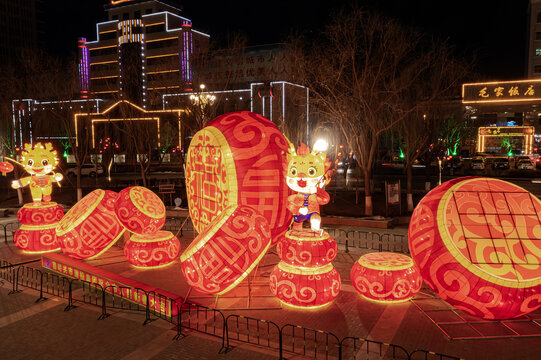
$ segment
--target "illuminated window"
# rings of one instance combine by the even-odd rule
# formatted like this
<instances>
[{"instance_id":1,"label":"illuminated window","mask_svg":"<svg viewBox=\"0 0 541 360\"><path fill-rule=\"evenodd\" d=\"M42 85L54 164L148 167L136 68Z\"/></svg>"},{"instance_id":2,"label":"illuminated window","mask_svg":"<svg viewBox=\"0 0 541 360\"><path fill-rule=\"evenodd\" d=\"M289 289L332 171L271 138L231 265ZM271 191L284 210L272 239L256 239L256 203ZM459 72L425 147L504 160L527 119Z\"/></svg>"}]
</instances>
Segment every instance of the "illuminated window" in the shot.
<instances>
[{"instance_id":1,"label":"illuminated window","mask_svg":"<svg viewBox=\"0 0 541 360\"><path fill-rule=\"evenodd\" d=\"M126 158L125 154L114 154L114 163L125 163L126 160L124 159Z\"/></svg>"},{"instance_id":2,"label":"illuminated window","mask_svg":"<svg viewBox=\"0 0 541 360\"><path fill-rule=\"evenodd\" d=\"M536 49L535 52L535 56L541 56L541 49Z\"/></svg>"}]
</instances>

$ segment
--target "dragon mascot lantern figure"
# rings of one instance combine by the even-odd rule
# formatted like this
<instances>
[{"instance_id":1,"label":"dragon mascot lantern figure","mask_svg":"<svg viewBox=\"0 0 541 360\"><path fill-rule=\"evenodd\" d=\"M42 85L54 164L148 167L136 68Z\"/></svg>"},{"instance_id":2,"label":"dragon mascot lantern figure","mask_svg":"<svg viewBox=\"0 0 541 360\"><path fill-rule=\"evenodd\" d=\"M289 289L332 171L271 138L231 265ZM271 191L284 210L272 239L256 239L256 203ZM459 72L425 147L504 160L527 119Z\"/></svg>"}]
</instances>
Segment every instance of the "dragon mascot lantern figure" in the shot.
<instances>
[{"instance_id":1,"label":"dragon mascot lantern figure","mask_svg":"<svg viewBox=\"0 0 541 360\"><path fill-rule=\"evenodd\" d=\"M57 166L58 162L57 153L53 148L51 143L42 144L38 142L33 148L31 144L25 144L24 149L21 154L21 165L30 176L19 179L12 182L12 188L16 189L30 185L29 186L34 203L47 202L51 201L52 185L53 181L59 184L63 177L62 174L54 173L53 169ZM49 173L53 174L51 177Z\"/></svg>"},{"instance_id":2,"label":"dragon mascot lantern figure","mask_svg":"<svg viewBox=\"0 0 541 360\"><path fill-rule=\"evenodd\" d=\"M293 227L294 230L302 230L304 221L308 220L313 231L319 231L321 222L320 209L320 205L324 205L328 203L330 199L329 194L322 188L330 182L332 174L330 170L331 162L326 156L327 143L323 141L319 141L314 145L312 153L303 142L298 148L296 152L293 147L288 155L287 185L298 194L288 196L288 208L293 215L294 222Z\"/></svg>"}]
</instances>

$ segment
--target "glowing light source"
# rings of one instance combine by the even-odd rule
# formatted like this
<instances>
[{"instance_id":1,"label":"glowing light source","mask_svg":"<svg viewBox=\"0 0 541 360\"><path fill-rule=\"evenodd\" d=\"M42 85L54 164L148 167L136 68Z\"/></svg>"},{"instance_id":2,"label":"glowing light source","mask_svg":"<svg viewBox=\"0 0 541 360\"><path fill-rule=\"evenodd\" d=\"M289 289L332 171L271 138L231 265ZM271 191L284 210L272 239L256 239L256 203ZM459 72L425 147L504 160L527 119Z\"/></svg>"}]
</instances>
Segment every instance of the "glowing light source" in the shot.
<instances>
[{"instance_id":1,"label":"glowing light source","mask_svg":"<svg viewBox=\"0 0 541 360\"><path fill-rule=\"evenodd\" d=\"M224 294L239 284L253 269L265 254L271 243L269 224L267 220L251 207L241 206L230 206L219 213L194 240L181 256L182 271L188 284L199 291L210 294Z\"/></svg>"},{"instance_id":2,"label":"glowing light source","mask_svg":"<svg viewBox=\"0 0 541 360\"><path fill-rule=\"evenodd\" d=\"M57 241L55 231L59 220L64 216L64 211L62 207L54 202L49 202L45 203L36 203L26 204L17 212L17 218L22 225L14 232L14 242L17 247L27 253L43 253L57 251L61 248Z\"/></svg>"},{"instance_id":3,"label":"glowing light source","mask_svg":"<svg viewBox=\"0 0 541 360\"><path fill-rule=\"evenodd\" d=\"M225 114L215 119L204 128L195 134L191 142L186 159L186 185L190 215L195 228L200 234L222 211L231 206L246 205L251 207L268 220L274 245L287 229L291 220L291 216L285 207L290 191L287 186L283 166L289 146L287 140L273 123L260 115L244 111ZM250 136L245 135L249 128Z\"/></svg>"},{"instance_id":4,"label":"glowing light source","mask_svg":"<svg viewBox=\"0 0 541 360\"><path fill-rule=\"evenodd\" d=\"M360 294L363 297L369 300L386 303L391 302L401 302L406 301L413 297L420 289L422 285L422 279L417 268L412 259L405 255L394 253L380 252L378 253L372 253L361 256L351 269L350 277L354 287Z\"/></svg>"},{"instance_id":5,"label":"glowing light source","mask_svg":"<svg viewBox=\"0 0 541 360\"><path fill-rule=\"evenodd\" d=\"M506 319L521 316L541 307L538 296L541 291L541 243L538 235L541 230L541 224L538 215L541 210L541 201L527 191L514 184L497 179L468 177L451 180L437 187L427 194L416 207L411 219L408 236L410 252L426 284L447 302L466 313L486 319Z\"/></svg>"},{"instance_id":6,"label":"glowing light source","mask_svg":"<svg viewBox=\"0 0 541 360\"><path fill-rule=\"evenodd\" d=\"M154 234L134 235L128 240L124 246L124 253L129 263L135 266L145 268L151 268L162 267L171 264L178 256L180 252L180 241L171 232L165 231L158 231Z\"/></svg>"},{"instance_id":7,"label":"glowing light source","mask_svg":"<svg viewBox=\"0 0 541 360\"><path fill-rule=\"evenodd\" d=\"M122 225L128 230L137 234L151 234L155 233L162 228L165 223L166 213L165 206L162 201L155 193L148 189L140 186L134 186L123 189L119 194L115 204L115 210L116 216Z\"/></svg>"},{"instance_id":8,"label":"glowing light source","mask_svg":"<svg viewBox=\"0 0 541 360\"><path fill-rule=\"evenodd\" d=\"M114 212L115 204L118 194L112 191L97 189L88 194L73 206L66 214L59 223L56 232L57 238L64 254L77 259L92 259L97 257L103 253L118 240L125 230L116 217Z\"/></svg>"}]
</instances>

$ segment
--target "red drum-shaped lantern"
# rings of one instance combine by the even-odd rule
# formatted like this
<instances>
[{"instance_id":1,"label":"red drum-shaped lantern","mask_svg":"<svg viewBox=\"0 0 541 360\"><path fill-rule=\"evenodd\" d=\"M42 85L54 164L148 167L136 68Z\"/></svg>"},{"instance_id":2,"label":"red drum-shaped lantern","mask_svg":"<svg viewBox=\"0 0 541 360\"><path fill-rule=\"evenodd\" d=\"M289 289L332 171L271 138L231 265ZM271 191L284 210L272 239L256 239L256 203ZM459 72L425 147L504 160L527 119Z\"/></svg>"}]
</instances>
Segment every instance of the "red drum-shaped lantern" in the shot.
<instances>
[{"instance_id":1,"label":"red drum-shaped lantern","mask_svg":"<svg viewBox=\"0 0 541 360\"><path fill-rule=\"evenodd\" d=\"M338 272L331 263L321 267L307 268L301 268L289 265L282 261L273 269L270 275L270 279L269 283L271 291L279 300L286 304L305 309L321 307L327 304L336 298L340 292L341 280Z\"/></svg>"},{"instance_id":2,"label":"red drum-shaped lantern","mask_svg":"<svg viewBox=\"0 0 541 360\"><path fill-rule=\"evenodd\" d=\"M181 256L182 271L187 282L193 287L202 292L210 294L222 294L232 289L242 281L253 269L265 254L270 245L270 230L267 220L255 210L247 206L226 208L199 234Z\"/></svg>"},{"instance_id":3,"label":"red drum-shaped lantern","mask_svg":"<svg viewBox=\"0 0 541 360\"><path fill-rule=\"evenodd\" d=\"M410 257L401 254L384 252L372 253L361 256L351 269L350 277L355 289L366 299L382 302L401 302L406 301L413 297L420 289L422 285L422 279L417 268Z\"/></svg>"},{"instance_id":4,"label":"red drum-shaped lantern","mask_svg":"<svg viewBox=\"0 0 541 360\"><path fill-rule=\"evenodd\" d=\"M539 215L541 211L541 201L527 191L514 184L497 179L468 177L451 180L437 187L427 194L417 206L412 216L409 229L409 247L414 261L417 265L425 282L443 299L460 310L485 319L506 319L521 316L541 307L541 224Z\"/></svg>"},{"instance_id":5,"label":"red drum-shaped lantern","mask_svg":"<svg viewBox=\"0 0 541 360\"><path fill-rule=\"evenodd\" d=\"M170 264L177 258L180 253L180 241L170 231L159 231L153 234L137 235L133 235L124 246L124 253L129 263L137 267L152 268L158 267Z\"/></svg>"},{"instance_id":6,"label":"red drum-shaped lantern","mask_svg":"<svg viewBox=\"0 0 541 360\"><path fill-rule=\"evenodd\" d=\"M190 215L195 228L199 233L203 232L220 213L230 206L245 205L253 208L268 220L271 231L272 245L284 234L291 222L291 213L286 209L287 198L291 191L286 184L287 153L289 145L285 137L271 121L258 114L245 111L225 114L210 122L208 126L196 133L191 141L186 160L186 185Z\"/></svg>"},{"instance_id":7,"label":"red drum-shaped lantern","mask_svg":"<svg viewBox=\"0 0 541 360\"><path fill-rule=\"evenodd\" d=\"M119 194L115 206L115 212L118 219L123 226L130 231L137 234L150 234L155 233L162 228L165 223L166 215L166 209L161 199L153 192L145 187L134 186L123 189Z\"/></svg>"},{"instance_id":8,"label":"red drum-shaped lantern","mask_svg":"<svg viewBox=\"0 0 541 360\"><path fill-rule=\"evenodd\" d=\"M63 207L54 202L39 202L26 204L17 212L17 219L21 224L34 226L45 225L56 223L63 217L64 213Z\"/></svg>"},{"instance_id":9,"label":"red drum-shaped lantern","mask_svg":"<svg viewBox=\"0 0 541 360\"><path fill-rule=\"evenodd\" d=\"M59 243L57 242L55 230L57 224L52 224L39 226L23 225L14 233L14 242L17 247L27 253L42 253L58 251L60 248Z\"/></svg>"},{"instance_id":10,"label":"red drum-shaped lantern","mask_svg":"<svg viewBox=\"0 0 541 360\"><path fill-rule=\"evenodd\" d=\"M36 203L26 204L18 211L17 216L22 225L14 234L14 241L16 246L23 251L30 253L42 253L56 251L60 249L59 243L57 242L55 230L59 221L64 214L63 208L55 202L50 202L42 203Z\"/></svg>"},{"instance_id":11,"label":"red drum-shaped lantern","mask_svg":"<svg viewBox=\"0 0 541 360\"><path fill-rule=\"evenodd\" d=\"M78 202L69 210L59 223L56 232L57 238L64 254L77 259L89 259L96 258L104 252L118 240L124 231L124 227L119 222L115 215L114 207L118 194L112 191L98 189L91 192Z\"/></svg>"},{"instance_id":12,"label":"red drum-shaped lantern","mask_svg":"<svg viewBox=\"0 0 541 360\"><path fill-rule=\"evenodd\" d=\"M278 243L276 247L278 255L283 262L291 265L303 267L319 267L331 263L335 258L337 254L337 245L333 238L326 232L321 234L310 231L301 231L291 230L286 232L285 236Z\"/></svg>"}]
</instances>

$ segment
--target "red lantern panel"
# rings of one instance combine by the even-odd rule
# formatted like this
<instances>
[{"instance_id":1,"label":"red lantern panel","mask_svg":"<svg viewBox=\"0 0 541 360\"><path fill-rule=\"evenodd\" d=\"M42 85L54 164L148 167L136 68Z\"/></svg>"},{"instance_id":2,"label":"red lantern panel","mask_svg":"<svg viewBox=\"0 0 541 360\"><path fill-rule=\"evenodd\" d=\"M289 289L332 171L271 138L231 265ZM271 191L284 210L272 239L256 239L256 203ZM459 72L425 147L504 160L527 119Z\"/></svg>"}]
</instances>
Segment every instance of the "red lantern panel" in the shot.
<instances>
[{"instance_id":1,"label":"red lantern panel","mask_svg":"<svg viewBox=\"0 0 541 360\"><path fill-rule=\"evenodd\" d=\"M420 289L422 285L422 279L417 268L410 257L405 255L394 253L379 252L363 255L352 267L350 277L355 289L366 299L383 302L399 302L406 301L413 297Z\"/></svg>"},{"instance_id":2,"label":"red lantern panel","mask_svg":"<svg viewBox=\"0 0 541 360\"><path fill-rule=\"evenodd\" d=\"M99 256L118 240L124 231L124 229L116 217L114 212L115 204L118 194L112 191L98 189L91 192L78 202L69 210L59 223L56 232L58 240L64 254L77 259L91 259Z\"/></svg>"},{"instance_id":3,"label":"red lantern panel","mask_svg":"<svg viewBox=\"0 0 541 360\"><path fill-rule=\"evenodd\" d=\"M43 253L57 251L61 249L57 241L55 229L58 223L54 223L52 224L39 226L23 225L14 233L14 242L17 247L27 253Z\"/></svg>"},{"instance_id":4,"label":"red lantern panel","mask_svg":"<svg viewBox=\"0 0 541 360\"><path fill-rule=\"evenodd\" d=\"M177 258L180 253L180 241L171 232L165 231L158 231L158 233L146 235L133 235L130 239L124 246L124 253L129 263L137 267L150 268L158 267L170 264Z\"/></svg>"},{"instance_id":5,"label":"red lantern panel","mask_svg":"<svg viewBox=\"0 0 541 360\"><path fill-rule=\"evenodd\" d=\"M166 215L166 209L161 199L153 192L146 188L138 186L134 186L123 189L118 195L115 206L115 212L118 219L123 226L130 231L137 234L151 234L156 232L162 228L165 223Z\"/></svg>"},{"instance_id":6,"label":"red lantern panel","mask_svg":"<svg viewBox=\"0 0 541 360\"><path fill-rule=\"evenodd\" d=\"M235 208L230 207L221 212L191 244L181 256L182 271L187 282L193 287L202 292L210 294L222 294L232 289L237 285L249 274L262 258L270 245L270 232L267 220L253 209L246 206Z\"/></svg>"},{"instance_id":7,"label":"red lantern panel","mask_svg":"<svg viewBox=\"0 0 541 360\"><path fill-rule=\"evenodd\" d=\"M335 258L337 254L337 245L333 238L326 232L322 234L307 230L301 231L291 230L286 232L285 236L279 241L276 248L278 255L283 262L291 265L303 267L319 267L331 263Z\"/></svg>"},{"instance_id":8,"label":"red lantern panel","mask_svg":"<svg viewBox=\"0 0 541 360\"><path fill-rule=\"evenodd\" d=\"M541 211L541 201L527 191L514 184L497 179L468 177L451 180L435 188L423 198L416 208L412 216L409 229L409 246L413 259L418 266L425 282L443 299L460 310L485 319L506 319L521 316L540 307L539 295L541 291L541 223L538 215Z\"/></svg>"},{"instance_id":9,"label":"red lantern panel","mask_svg":"<svg viewBox=\"0 0 541 360\"><path fill-rule=\"evenodd\" d=\"M272 293L282 302L288 305L299 307L305 309L321 307L327 304L336 298L340 292L341 282L340 275L331 263L321 267L307 268L302 268L291 266L281 261L271 272L269 285Z\"/></svg>"},{"instance_id":10,"label":"red lantern panel","mask_svg":"<svg viewBox=\"0 0 541 360\"><path fill-rule=\"evenodd\" d=\"M38 202L36 203L25 204L18 212L16 217L21 224L34 226L55 224L63 217L64 213L63 207L54 202Z\"/></svg>"},{"instance_id":11,"label":"red lantern panel","mask_svg":"<svg viewBox=\"0 0 541 360\"><path fill-rule=\"evenodd\" d=\"M210 122L207 127L195 134L189 148L186 161L186 184L190 216L196 229L200 234L223 211L229 206L242 205L250 206L267 219L270 227L273 245L287 229L291 221L291 215L286 208L287 198L290 192L286 182L284 165L288 148L288 142L275 125L269 120L257 114L245 111L225 114Z\"/></svg>"}]
</instances>

